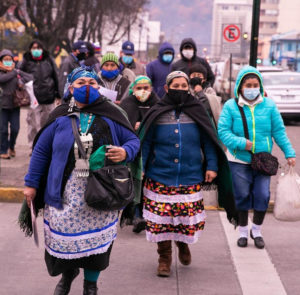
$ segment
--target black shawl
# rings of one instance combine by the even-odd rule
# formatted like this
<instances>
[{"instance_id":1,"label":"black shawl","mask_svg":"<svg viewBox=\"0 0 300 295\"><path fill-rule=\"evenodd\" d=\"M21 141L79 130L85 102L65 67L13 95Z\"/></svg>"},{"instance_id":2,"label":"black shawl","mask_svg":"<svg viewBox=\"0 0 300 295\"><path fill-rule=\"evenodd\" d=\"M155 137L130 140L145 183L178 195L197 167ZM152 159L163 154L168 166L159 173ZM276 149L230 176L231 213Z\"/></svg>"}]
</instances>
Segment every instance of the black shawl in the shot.
<instances>
[{"instance_id":1,"label":"black shawl","mask_svg":"<svg viewBox=\"0 0 300 295\"><path fill-rule=\"evenodd\" d=\"M147 101L144 102L140 102L133 94L127 97L122 101L121 100L120 107L121 107L125 110L128 116L128 118L133 127L135 126L136 122L141 122L144 117L151 107L156 104L159 100L155 93L152 91L150 96Z\"/></svg>"}]
</instances>

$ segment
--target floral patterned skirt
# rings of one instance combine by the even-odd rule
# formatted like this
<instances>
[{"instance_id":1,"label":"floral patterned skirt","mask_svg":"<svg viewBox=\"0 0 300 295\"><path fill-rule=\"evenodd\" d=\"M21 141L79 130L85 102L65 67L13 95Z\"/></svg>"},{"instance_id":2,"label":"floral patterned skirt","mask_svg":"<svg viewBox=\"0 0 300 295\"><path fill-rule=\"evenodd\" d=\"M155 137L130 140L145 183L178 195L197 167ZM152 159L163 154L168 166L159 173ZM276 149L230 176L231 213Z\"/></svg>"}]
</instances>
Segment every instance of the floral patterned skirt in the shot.
<instances>
[{"instance_id":1,"label":"floral patterned skirt","mask_svg":"<svg viewBox=\"0 0 300 295\"><path fill-rule=\"evenodd\" d=\"M77 178L74 172L72 173L65 187L63 198L63 209L58 209L45 204L44 213L44 225L45 247L47 252L52 256L63 259L76 259L93 255L107 252L116 237L117 233L118 211L100 211L88 206L84 200L84 194L87 182L87 178Z\"/></svg>"},{"instance_id":2,"label":"floral patterned skirt","mask_svg":"<svg viewBox=\"0 0 300 295\"><path fill-rule=\"evenodd\" d=\"M168 240L172 240L179 241L190 244L197 242L199 235L204 228L206 215L204 209L203 199L200 184L176 187L172 186L169 187L148 178L145 182L144 188L143 211L143 217L147 220L146 231L146 236L148 241L157 242Z\"/></svg>"}]
</instances>

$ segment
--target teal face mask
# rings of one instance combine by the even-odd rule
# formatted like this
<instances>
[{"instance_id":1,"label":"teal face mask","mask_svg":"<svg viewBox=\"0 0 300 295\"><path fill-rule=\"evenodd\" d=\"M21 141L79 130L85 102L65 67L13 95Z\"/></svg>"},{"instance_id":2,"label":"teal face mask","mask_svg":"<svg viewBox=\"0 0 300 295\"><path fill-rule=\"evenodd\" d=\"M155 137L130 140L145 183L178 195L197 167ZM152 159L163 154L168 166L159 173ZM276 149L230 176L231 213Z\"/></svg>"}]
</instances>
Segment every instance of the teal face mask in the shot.
<instances>
[{"instance_id":1,"label":"teal face mask","mask_svg":"<svg viewBox=\"0 0 300 295\"><path fill-rule=\"evenodd\" d=\"M13 61L5 61L4 59L3 64L3 65L7 67L11 67L13 65Z\"/></svg>"},{"instance_id":2,"label":"teal face mask","mask_svg":"<svg viewBox=\"0 0 300 295\"><path fill-rule=\"evenodd\" d=\"M32 56L36 58L38 58L42 55L43 51L42 49L32 49L31 52Z\"/></svg>"}]
</instances>

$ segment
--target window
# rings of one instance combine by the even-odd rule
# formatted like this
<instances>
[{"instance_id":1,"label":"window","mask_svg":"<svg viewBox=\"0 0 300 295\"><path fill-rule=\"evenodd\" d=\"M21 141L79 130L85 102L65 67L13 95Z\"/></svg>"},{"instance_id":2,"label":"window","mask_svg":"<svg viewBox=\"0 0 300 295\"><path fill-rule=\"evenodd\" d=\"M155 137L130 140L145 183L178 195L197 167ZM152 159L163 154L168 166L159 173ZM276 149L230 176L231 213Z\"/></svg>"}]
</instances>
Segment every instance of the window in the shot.
<instances>
[{"instance_id":1,"label":"window","mask_svg":"<svg viewBox=\"0 0 300 295\"><path fill-rule=\"evenodd\" d=\"M278 14L278 10L266 10L264 11L265 15L272 16L277 16Z\"/></svg>"},{"instance_id":2,"label":"window","mask_svg":"<svg viewBox=\"0 0 300 295\"><path fill-rule=\"evenodd\" d=\"M292 44L290 41L287 45L287 51L292 51Z\"/></svg>"}]
</instances>

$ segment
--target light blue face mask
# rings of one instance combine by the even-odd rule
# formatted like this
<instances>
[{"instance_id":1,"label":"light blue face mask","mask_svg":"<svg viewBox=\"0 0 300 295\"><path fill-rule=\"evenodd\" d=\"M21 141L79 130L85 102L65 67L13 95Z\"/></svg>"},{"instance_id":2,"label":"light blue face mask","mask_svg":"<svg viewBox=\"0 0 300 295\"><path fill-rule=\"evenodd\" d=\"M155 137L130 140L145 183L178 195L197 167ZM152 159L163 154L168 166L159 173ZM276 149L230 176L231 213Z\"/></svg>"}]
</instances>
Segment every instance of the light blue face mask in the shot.
<instances>
[{"instance_id":1,"label":"light blue face mask","mask_svg":"<svg viewBox=\"0 0 300 295\"><path fill-rule=\"evenodd\" d=\"M254 100L259 96L260 92L260 88L244 88L243 92L243 96L248 100L254 101L252 100Z\"/></svg>"},{"instance_id":2,"label":"light blue face mask","mask_svg":"<svg viewBox=\"0 0 300 295\"><path fill-rule=\"evenodd\" d=\"M173 55L171 54L163 54L162 59L163 61L167 63L171 63L173 59Z\"/></svg>"},{"instance_id":3,"label":"light blue face mask","mask_svg":"<svg viewBox=\"0 0 300 295\"><path fill-rule=\"evenodd\" d=\"M32 49L31 52L32 56L36 58L38 58L42 55L43 51L42 49Z\"/></svg>"},{"instance_id":4,"label":"light blue face mask","mask_svg":"<svg viewBox=\"0 0 300 295\"><path fill-rule=\"evenodd\" d=\"M13 61L8 61L4 60L3 63L3 65L7 67L11 67L13 65Z\"/></svg>"},{"instance_id":5,"label":"light blue face mask","mask_svg":"<svg viewBox=\"0 0 300 295\"><path fill-rule=\"evenodd\" d=\"M122 61L126 64L131 64L133 61L133 57L131 56L126 55L122 56Z\"/></svg>"}]
</instances>

